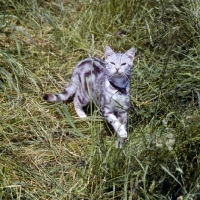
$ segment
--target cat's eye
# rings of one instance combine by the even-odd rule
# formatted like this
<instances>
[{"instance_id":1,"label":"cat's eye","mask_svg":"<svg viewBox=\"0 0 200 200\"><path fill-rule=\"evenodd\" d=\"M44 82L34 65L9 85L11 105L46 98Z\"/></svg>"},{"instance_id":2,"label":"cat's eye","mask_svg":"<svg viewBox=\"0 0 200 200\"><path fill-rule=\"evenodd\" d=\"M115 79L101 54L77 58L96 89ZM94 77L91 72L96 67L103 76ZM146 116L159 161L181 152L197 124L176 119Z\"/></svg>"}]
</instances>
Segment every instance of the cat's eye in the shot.
<instances>
[{"instance_id":1,"label":"cat's eye","mask_svg":"<svg viewBox=\"0 0 200 200\"><path fill-rule=\"evenodd\" d=\"M121 66L127 65L126 64L126 63L122 63Z\"/></svg>"},{"instance_id":2,"label":"cat's eye","mask_svg":"<svg viewBox=\"0 0 200 200\"><path fill-rule=\"evenodd\" d=\"M110 64L115 65L115 63L114 62L110 62Z\"/></svg>"}]
</instances>

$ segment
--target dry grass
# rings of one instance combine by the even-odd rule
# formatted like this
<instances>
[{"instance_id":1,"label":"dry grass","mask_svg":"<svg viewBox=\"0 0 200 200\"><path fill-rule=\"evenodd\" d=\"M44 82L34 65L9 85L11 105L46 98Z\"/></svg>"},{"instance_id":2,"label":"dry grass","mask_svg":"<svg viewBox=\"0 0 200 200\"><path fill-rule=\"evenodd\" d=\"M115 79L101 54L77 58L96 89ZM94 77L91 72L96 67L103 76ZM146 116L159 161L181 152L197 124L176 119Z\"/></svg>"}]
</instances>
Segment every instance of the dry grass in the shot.
<instances>
[{"instance_id":1,"label":"dry grass","mask_svg":"<svg viewBox=\"0 0 200 200\"><path fill-rule=\"evenodd\" d=\"M167 1L163 0L155 1L134 0L128 1L111 0L85 1L60 0L54 1L0 0L0 121L0 199L41 199L141 199L173 199L196 200L200 198L200 116L199 112L200 106L200 38L199 34L200 30L200 0ZM94 111L88 119L83 121L77 118L72 104L48 104L42 100L43 93L51 93L61 91L67 84L74 66L81 59L93 55L103 57L103 49L107 44L112 46L116 51L122 51L133 46L137 49L137 53L132 79L132 105L129 117L129 137L126 145L123 150L115 148L115 136L108 125L100 117L98 110Z\"/></svg>"}]
</instances>

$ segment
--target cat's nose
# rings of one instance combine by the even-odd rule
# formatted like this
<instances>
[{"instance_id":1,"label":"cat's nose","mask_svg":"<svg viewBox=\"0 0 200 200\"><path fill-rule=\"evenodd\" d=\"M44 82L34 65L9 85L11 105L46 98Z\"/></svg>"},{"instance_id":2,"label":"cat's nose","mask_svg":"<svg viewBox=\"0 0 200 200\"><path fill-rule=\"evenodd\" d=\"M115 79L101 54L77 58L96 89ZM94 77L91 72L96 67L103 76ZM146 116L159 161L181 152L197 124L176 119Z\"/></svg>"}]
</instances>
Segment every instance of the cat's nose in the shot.
<instances>
[{"instance_id":1,"label":"cat's nose","mask_svg":"<svg viewBox=\"0 0 200 200\"><path fill-rule=\"evenodd\" d=\"M119 70L119 68L116 68L117 73Z\"/></svg>"}]
</instances>

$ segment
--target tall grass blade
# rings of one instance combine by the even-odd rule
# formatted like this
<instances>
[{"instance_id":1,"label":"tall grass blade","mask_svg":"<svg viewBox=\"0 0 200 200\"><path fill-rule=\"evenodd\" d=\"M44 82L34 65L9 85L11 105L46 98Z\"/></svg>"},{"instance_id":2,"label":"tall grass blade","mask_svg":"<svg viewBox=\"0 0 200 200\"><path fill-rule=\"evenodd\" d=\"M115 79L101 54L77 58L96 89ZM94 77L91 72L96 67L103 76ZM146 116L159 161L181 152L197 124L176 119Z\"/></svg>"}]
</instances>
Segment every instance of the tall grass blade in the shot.
<instances>
[{"instance_id":1,"label":"tall grass blade","mask_svg":"<svg viewBox=\"0 0 200 200\"><path fill-rule=\"evenodd\" d=\"M161 168L175 180L184 190L184 187L182 185L172 173L164 166L160 164Z\"/></svg>"},{"instance_id":2,"label":"tall grass blade","mask_svg":"<svg viewBox=\"0 0 200 200\"><path fill-rule=\"evenodd\" d=\"M18 27L13 25L11 25L12 28L26 36L28 38L38 51L39 51L39 49L33 38L25 31Z\"/></svg>"}]
</instances>

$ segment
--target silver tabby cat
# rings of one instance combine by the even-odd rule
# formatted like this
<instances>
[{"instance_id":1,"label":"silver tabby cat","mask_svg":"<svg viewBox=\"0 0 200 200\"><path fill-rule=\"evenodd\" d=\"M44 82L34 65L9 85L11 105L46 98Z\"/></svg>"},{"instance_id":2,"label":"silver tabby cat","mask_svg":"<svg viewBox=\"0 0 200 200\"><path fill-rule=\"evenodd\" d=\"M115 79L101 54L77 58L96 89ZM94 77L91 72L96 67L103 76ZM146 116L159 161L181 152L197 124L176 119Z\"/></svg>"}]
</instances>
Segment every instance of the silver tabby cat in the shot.
<instances>
[{"instance_id":1,"label":"silver tabby cat","mask_svg":"<svg viewBox=\"0 0 200 200\"><path fill-rule=\"evenodd\" d=\"M74 105L77 115L81 118L87 117L83 109L91 100L95 102L99 106L101 110L103 115L106 119L113 127L116 132L118 137L117 142L117 146L122 147L124 141L127 137L127 120L128 110L130 107L130 82L131 70L133 66L133 62L136 49L132 48L124 53L116 53L108 46L106 46L105 51L105 61L100 59L96 57L87 58L79 62L76 66L73 72L69 85L65 88L63 92L59 94L45 94L44 99L49 102L56 102L65 101L72 97L73 97Z\"/></svg>"}]
</instances>

